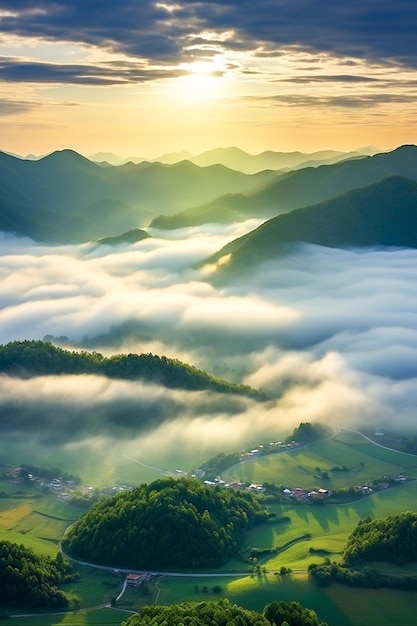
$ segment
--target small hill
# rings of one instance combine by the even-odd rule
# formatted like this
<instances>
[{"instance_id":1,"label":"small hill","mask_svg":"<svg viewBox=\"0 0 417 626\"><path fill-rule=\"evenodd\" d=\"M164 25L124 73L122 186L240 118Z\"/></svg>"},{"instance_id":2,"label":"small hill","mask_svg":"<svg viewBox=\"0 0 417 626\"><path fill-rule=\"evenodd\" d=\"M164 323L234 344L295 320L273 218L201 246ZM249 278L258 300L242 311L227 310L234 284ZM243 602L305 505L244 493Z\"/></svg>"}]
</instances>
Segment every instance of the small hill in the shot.
<instances>
[{"instance_id":1,"label":"small hill","mask_svg":"<svg viewBox=\"0 0 417 626\"><path fill-rule=\"evenodd\" d=\"M298 242L303 242L339 248L374 246L417 247L417 182L396 175L370 186L354 190L325 202L312 206L303 208L272 218L250 233L230 243L206 261L213 265L223 258L229 258L229 262L224 267L228 271L248 269L263 261L273 259L288 250L288 246Z\"/></svg>"},{"instance_id":2,"label":"small hill","mask_svg":"<svg viewBox=\"0 0 417 626\"><path fill-rule=\"evenodd\" d=\"M131 617L125 622L125 626L142 626L146 624L154 626L183 626L188 623L197 626L225 626L270 626L270 622L259 613L231 603L228 599L223 598L217 601L189 602L167 606L147 606L139 609L139 613ZM304 626L300 621L299 626ZM313 622L309 626L315 626Z\"/></svg>"},{"instance_id":3,"label":"small hill","mask_svg":"<svg viewBox=\"0 0 417 626\"><path fill-rule=\"evenodd\" d=\"M135 243L144 239L152 237L147 232L141 229L134 229L127 232L117 236L102 238L95 242L99 245L107 245L112 246L129 243L130 244Z\"/></svg>"},{"instance_id":4,"label":"small hill","mask_svg":"<svg viewBox=\"0 0 417 626\"><path fill-rule=\"evenodd\" d=\"M111 566L136 569L177 568L199 568L215 566L223 563L236 553L247 531L255 525L266 521L267 515L257 498L250 493L210 487L190 478L163 478L149 484L142 484L134 489L103 500L92 506L69 530L64 539L63 546L73 557Z\"/></svg>"},{"instance_id":5,"label":"small hill","mask_svg":"<svg viewBox=\"0 0 417 626\"><path fill-rule=\"evenodd\" d=\"M408 511L392 515L384 519L373 520L369 518L360 521L348 540L343 556L344 561L348 566L363 562L385 562L400 565L417 561L417 513Z\"/></svg>"}]
</instances>

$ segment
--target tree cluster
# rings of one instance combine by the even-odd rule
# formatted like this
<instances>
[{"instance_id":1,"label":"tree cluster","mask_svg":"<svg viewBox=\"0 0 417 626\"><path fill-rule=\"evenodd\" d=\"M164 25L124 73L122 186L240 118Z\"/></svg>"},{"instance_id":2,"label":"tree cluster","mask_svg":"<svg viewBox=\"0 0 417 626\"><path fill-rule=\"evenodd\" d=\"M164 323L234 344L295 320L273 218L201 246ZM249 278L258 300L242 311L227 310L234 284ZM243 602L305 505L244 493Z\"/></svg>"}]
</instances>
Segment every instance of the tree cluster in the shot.
<instances>
[{"instance_id":1,"label":"tree cluster","mask_svg":"<svg viewBox=\"0 0 417 626\"><path fill-rule=\"evenodd\" d=\"M221 475L223 471L240 462L240 455L238 452L228 453L223 453L221 452L214 457L203 463L200 467L205 473L205 477L209 480L214 480L217 476Z\"/></svg>"},{"instance_id":2,"label":"tree cluster","mask_svg":"<svg viewBox=\"0 0 417 626\"><path fill-rule=\"evenodd\" d=\"M77 578L77 574L72 574L72 566L59 552L54 560L50 557L37 555L28 547L7 541L0 541L0 603L6 606L31 608L46 607L54 608L63 607L68 604L68 598L62 590L58 589L58 585L68 582Z\"/></svg>"},{"instance_id":3,"label":"tree cluster","mask_svg":"<svg viewBox=\"0 0 417 626\"><path fill-rule=\"evenodd\" d=\"M65 350L45 341L24 340L11 342L0 346L0 372L15 376L26 377L45 375L76 374L94 374L113 378L133 380L140 379L163 385L169 388L177 388L189 390L210 390L222 393L231 393L253 397L260 400L264 399L264 394L245 385L238 385L224 381L179 360L151 354L119 354L107 358L96 352Z\"/></svg>"},{"instance_id":4,"label":"tree cluster","mask_svg":"<svg viewBox=\"0 0 417 626\"><path fill-rule=\"evenodd\" d=\"M323 564L311 564L309 567L309 573L311 577L318 586L323 587L330 585L332 581L338 582L351 587L364 588L372 588L377 589L383 587L388 587L401 590L412 591L417 591L417 576L412 574L383 571L373 567L365 566L360 569L352 569L330 560L326 558Z\"/></svg>"},{"instance_id":5,"label":"tree cluster","mask_svg":"<svg viewBox=\"0 0 417 626\"><path fill-rule=\"evenodd\" d=\"M324 622L320 621L316 613L310 609L305 609L297 602L286 603L282 602L273 602L264 608L263 614L242 607L232 603L226 599L221 599L217 601L199 602L188 602L166 606L147 606L140 609L139 613L129 618L122 626L178 626L285 626L327 626Z\"/></svg>"},{"instance_id":6,"label":"tree cluster","mask_svg":"<svg viewBox=\"0 0 417 626\"><path fill-rule=\"evenodd\" d=\"M292 435L288 436L286 439L287 442L296 441L302 444L306 444L321 438L327 437L330 431L328 427L322 424L318 423L314 424L307 422L301 422L298 427L294 428Z\"/></svg>"},{"instance_id":7,"label":"tree cluster","mask_svg":"<svg viewBox=\"0 0 417 626\"><path fill-rule=\"evenodd\" d=\"M303 608L300 603L294 601L289 603L281 601L273 601L264 608L263 614L271 625L276 626L282 626L285 624L289 626L328 626L323 622L321 621L314 610L307 608Z\"/></svg>"},{"instance_id":8,"label":"tree cluster","mask_svg":"<svg viewBox=\"0 0 417 626\"><path fill-rule=\"evenodd\" d=\"M372 561L381 561L401 565L412 562L417 560L417 513L408 511L392 515L384 519L373 520L369 517L360 521L350 536L343 554L344 564L349 565Z\"/></svg>"},{"instance_id":9,"label":"tree cluster","mask_svg":"<svg viewBox=\"0 0 417 626\"><path fill-rule=\"evenodd\" d=\"M136 569L212 567L223 563L237 552L246 531L258 523L264 522L268 517L256 496L250 493L210 487L190 478L163 478L148 484L143 484L133 489L102 500L91 507L70 529L64 541L64 548L75 557L107 565Z\"/></svg>"}]
</instances>

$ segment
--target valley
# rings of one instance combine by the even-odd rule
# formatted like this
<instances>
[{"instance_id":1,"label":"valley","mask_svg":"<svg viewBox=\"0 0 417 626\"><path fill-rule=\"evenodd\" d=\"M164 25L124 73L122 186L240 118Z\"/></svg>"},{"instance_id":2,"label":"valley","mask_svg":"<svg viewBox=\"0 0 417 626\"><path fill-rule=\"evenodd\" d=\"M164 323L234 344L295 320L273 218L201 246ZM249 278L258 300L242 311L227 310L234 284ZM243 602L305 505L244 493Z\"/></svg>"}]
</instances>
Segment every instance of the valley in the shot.
<instances>
[{"instance_id":1,"label":"valley","mask_svg":"<svg viewBox=\"0 0 417 626\"><path fill-rule=\"evenodd\" d=\"M368 483L383 470L409 478L396 486L382 488L340 504L324 503L320 506L302 503L287 497L275 503L269 488L259 497L265 499L265 506L279 521L251 530L246 541L255 551L289 545L285 550L247 562L234 558L216 571L168 575L165 571L152 570L159 575L141 589L123 594L116 608L128 608L147 601L158 592L158 602L166 602L173 594L177 601L192 600L218 594L229 597L232 601L259 610L278 593L289 598L297 590L297 596L320 614L321 618L339 624L349 624L352 616L343 600L342 588L335 583L323 592L308 581L307 570L311 563L338 556L357 522L367 516L378 519L393 513L408 510L416 495L416 483L413 479L417 464L417 457L381 447L379 443L371 443L358 433L342 431L327 439L321 439L302 446L262 455L241 462L225 472L225 476L233 475L250 482L306 485L306 475L316 481L318 470L327 470L333 477L325 481L327 487L351 487L353 483ZM82 515L82 510L72 505L71 500L63 501L52 487L40 490L28 482L16 485L9 473L1 482L1 514L0 537L30 546L38 552L52 555L56 554L57 544L66 527ZM81 576L76 586L69 584L70 593L81 616L90 604L109 604L112 597L120 591L124 573L133 570L122 570L116 562L113 567L101 570L75 565ZM343 472L330 469L334 459L344 460L342 449L348 451L351 467ZM413 594L402 599L404 619L408 619ZM385 595L385 590L378 619L384 624ZM392 599L404 592L390 590L387 595ZM114 609L111 623L118 623L118 611ZM283 567L292 573L283 576L278 574ZM345 592L360 595L363 591L350 589ZM375 618L375 613L370 610L368 624ZM25 624L25 618L15 618L15 623ZM338 600L330 600L335 591L339 592ZM104 486L97 483L91 486L98 490ZM97 623L101 623L97 608ZM332 480L337 475L337 484Z\"/></svg>"},{"instance_id":2,"label":"valley","mask_svg":"<svg viewBox=\"0 0 417 626\"><path fill-rule=\"evenodd\" d=\"M409 626L415 592L390 587L379 589L352 588L333 580L329 586L320 586L308 569L325 568L342 558L348 539L360 522L414 511L417 469L415 414L417 359L415 283L417 262L415 146L405 145L388 152L350 155L320 154L315 161L258 171L262 159L223 154L225 164L139 162L120 166L94 162L72 151L59 151L36 161L1 155L0 170L5 192L0 200L2 266L0 276L0 541L10 541L54 560L61 544L79 579L61 582L68 604L63 614L46 616L39 606L26 618L17 607L1 607L18 624L120 624L142 606L227 600L258 612L278 598L312 608L327 623L343 626L391 625L394 605L397 623ZM364 566L414 583L415 562L399 566L378 562ZM256 525L241 507L245 499L256 504ZM126 574L145 576L138 586L126 584ZM240 157L247 163L241 172L227 168ZM191 500L193 474L203 491ZM211 503L211 491L221 494L222 506ZM173 505L183 484L182 504Z\"/></svg>"}]
</instances>

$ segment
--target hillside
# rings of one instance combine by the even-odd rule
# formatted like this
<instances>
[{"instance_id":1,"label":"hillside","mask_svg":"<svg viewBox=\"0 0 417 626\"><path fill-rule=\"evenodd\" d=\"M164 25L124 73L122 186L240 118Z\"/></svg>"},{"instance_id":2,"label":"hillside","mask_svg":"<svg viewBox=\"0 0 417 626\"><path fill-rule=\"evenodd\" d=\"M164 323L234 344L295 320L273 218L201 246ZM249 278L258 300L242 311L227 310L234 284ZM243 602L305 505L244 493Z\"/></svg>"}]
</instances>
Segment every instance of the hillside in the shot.
<instances>
[{"instance_id":1,"label":"hillside","mask_svg":"<svg viewBox=\"0 0 417 626\"><path fill-rule=\"evenodd\" d=\"M206 202L226 193L241 191L246 192L260 188L275 176L275 172L265 172L251 176L231 170L221 165L200 168L187 160L173 165L144 162L137 164L129 163L118 167L110 166L104 167L92 162L70 149L56 152L38 160L24 160L0 152L0 186L2 190L0 201L0 230L31 237L35 240L60 243L79 242L114 236L127 231L145 226L159 213L171 214L196 203Z\"/></svg>"},{"instance_id":2,"label":"hillside","mask_svg":"<svg viewBox=\"0 0 417 626\"><path fill-rule=\"evenodd\" d=\"M63 547L74 557L112 566L150 569L159 568L195 568L215 566L224 562L236 552L247 530L267 520L267 515L257 499L251 493L207 486L194 479L186 478L163 478L148 484L140 485L134 489L103 500L92 506L69 530L64 539Z\"/></svg>"},{"instance_id":3,"label":"hillside","mask_svg":"<svg viewBox=\"0 0 417 626\"><path fill-rule=\"evenodd\" d=\"M261 189L250 193L240 190L240 194L228 194L205 203L153 221L151 225L169 229L215 222L227 223L250 218L264 218L273 217L303 207L322 202L359 187L367 186L391 176L398 175L417 181L417 147L412 145L404 145L393 151L359 159L345 161L332 165L324 165L317 167L306 167L302 169L277 175L275 179Z\"/></svg>"},{"instance_id":4,"label":"hillside","mask_svg":"<svg viewBox=\"0 0 417 626\"><path fill-rule=\"evenodd\" d=\"M97 352L79 352L67 350L57 347L48 342L26 340L13 342L0 346L0 372L9 376L28 378L35 376L96 374L114 379L139 380L155 383L171 388L191 390L210 390L222 393L233 393L263 399L262 393L247 386L228 383L190 365L168 357L149 354L120 354L105 358Z\"/></svg>"},{"instance_id":5,"label":"hillside","mask_svg":"<svg viewBox=\"0 0 417 626\"><path fill-rule=\"evenodd\" d=\"M230 257L225 269L230 271L250 268L263 261L272 259L285 252L289 245L298 242L303 242L338 248L374 246L417 247L417 182L395 175L371 186L357 189L322 203L292 211L269 220L253 231L227 245L206 261L210 264L217 263L221 258Z\"/></svg>"}]
</instances>

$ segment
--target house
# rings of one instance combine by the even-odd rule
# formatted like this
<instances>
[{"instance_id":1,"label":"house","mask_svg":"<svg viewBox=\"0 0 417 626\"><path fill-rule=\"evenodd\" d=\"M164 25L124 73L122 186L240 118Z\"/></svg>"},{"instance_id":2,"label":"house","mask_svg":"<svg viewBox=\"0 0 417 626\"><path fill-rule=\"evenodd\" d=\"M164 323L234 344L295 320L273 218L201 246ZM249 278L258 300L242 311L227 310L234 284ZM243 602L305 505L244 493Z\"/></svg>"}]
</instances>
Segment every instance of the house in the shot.
<instances>
[{"instance_id":1,"label":"house","mask_svg":"<svg viewBox=\"0 0 417 626\"><path fill-rule=\"evenodd\" d=\"M141 583L142 579L143 578L141 574L131 573L126 576L126 581L127 585L133 586L137 586Z\"/></svg>"}]
</instances>

